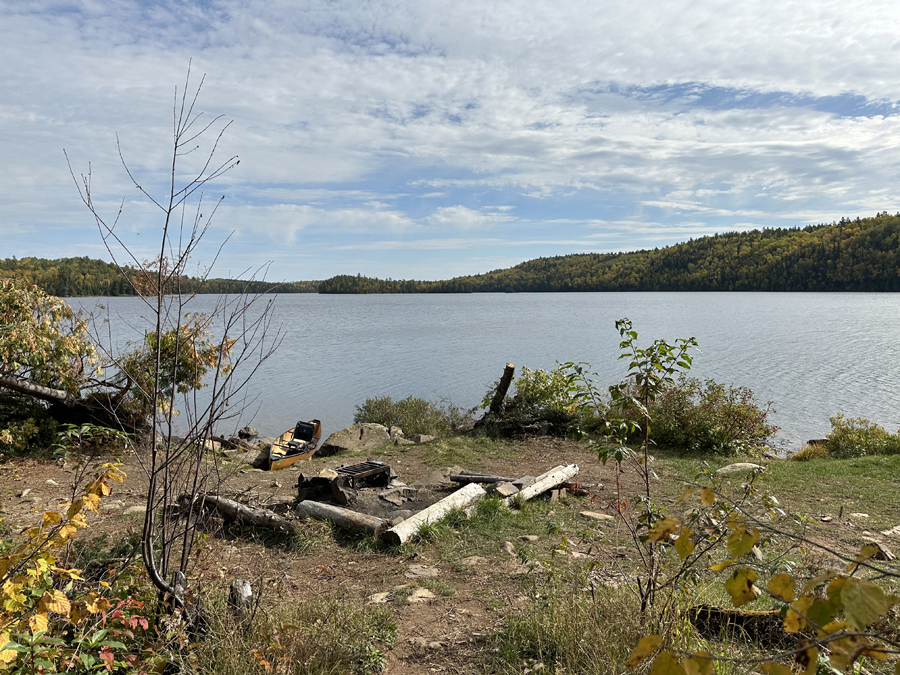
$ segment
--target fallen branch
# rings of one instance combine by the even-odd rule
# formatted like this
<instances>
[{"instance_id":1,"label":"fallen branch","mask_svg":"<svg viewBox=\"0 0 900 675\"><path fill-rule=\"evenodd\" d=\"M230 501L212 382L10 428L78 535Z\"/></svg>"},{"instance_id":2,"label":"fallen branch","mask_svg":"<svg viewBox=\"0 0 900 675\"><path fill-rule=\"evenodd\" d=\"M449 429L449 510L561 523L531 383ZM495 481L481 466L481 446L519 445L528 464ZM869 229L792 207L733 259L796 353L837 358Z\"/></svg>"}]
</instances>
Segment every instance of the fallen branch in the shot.
<instances>
[{"instance_id":1,"label":"fallen branch","mask_svg":"<svg viewBox=\"0 0 900 675\"><path fill-rule=\"evenodd\" d=\"M454 509L462 509L481 498L487 493L477 483L472 483L463 487L455 492L382 533L381 538L393 545L398 545L406 542L418 535L420 528L424 525L438 521Z\"/></svg>"},{"instance_id":2,"label":"fallen branch","mask_svg":"<svg viewBox=\"0 0 900 675\"><path fill-rule=\"evenodd\" d=\"M229 499L215 495L197 496L197 501L202 501L205 505L215 508L227 519L278 530L288 533L293 533L296 529L295 522L266 509L250 507ZM179 497L178 503L184 507L190 504L192 498L188 495L184 494Z\"/></svg>"},{"instance_id":3,"label":"fallen branch","mask_svg":"<svg viewBox=\"0 0 900 675\"><path fill-rule=\"evenodd\" d=\"M517 479L487 474L480 474L464 472L460 474L452 474L448 477L451 481L465 484L474 483L490 483L513 482Z\"/></svg>"},{"instance_id":4,"label":"fallen branch","mask_svg":"<svg viewBox=\"0 0 900 675\"><path fill-rule=\"evenodd\" d=\"M305 500L298 503L294 509L294 513L302 517L309 517L333 522L337 526L350 531L371 534L378 534L387 526L387 521L377 517L325 503L309 500Z\"/></svg>"}]
</instances>

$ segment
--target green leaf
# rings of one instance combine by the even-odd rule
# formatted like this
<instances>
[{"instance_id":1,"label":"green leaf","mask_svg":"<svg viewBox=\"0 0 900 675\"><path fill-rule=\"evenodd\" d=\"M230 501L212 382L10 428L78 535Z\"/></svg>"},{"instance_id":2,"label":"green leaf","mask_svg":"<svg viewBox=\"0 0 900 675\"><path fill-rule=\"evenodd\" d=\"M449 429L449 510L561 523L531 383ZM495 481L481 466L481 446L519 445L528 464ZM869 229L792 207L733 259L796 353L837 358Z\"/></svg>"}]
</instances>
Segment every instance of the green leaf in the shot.
<instances>
[{"instance_id":1,"label":"green leaf","mask_svg":"<svg viewBox=\"0 0 900 675\"><path fill-rule=\"evenodd\" d=\"M889 607L889 600L880 587L869 581L853 578L848 578L841 592L841 599L843 603L846 617L858 630L862 630L882 617L887 611Z\"/></svg>"}]
</instances>

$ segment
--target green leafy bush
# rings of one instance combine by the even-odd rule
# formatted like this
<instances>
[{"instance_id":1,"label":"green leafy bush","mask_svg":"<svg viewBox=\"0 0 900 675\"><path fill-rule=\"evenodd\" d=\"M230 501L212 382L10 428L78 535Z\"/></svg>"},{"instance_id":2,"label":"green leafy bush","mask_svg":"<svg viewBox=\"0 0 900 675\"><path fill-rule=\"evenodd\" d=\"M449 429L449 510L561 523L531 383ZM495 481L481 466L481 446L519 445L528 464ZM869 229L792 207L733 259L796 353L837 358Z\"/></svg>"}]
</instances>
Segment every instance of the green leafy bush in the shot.
<instances>
[{"instance_id":1,"label":"green leafy bush","mask_svg":"<svg viewBox=\"0 0 900 675\"><path fill-rule=\"evenodd\" d=\"M454 417L447 411L425 400L411 396L394 402L390 396L369 398L361 405L355 407L354 423L374 423L383 425L389 428L398 427L402 429L405 435L422 434L437 436L446 436L455 428Z\"/></svg>"},{"instance_id":2,"label":"green leafy bush","mask_svg":"<svg viewBox=\"0 0 900 675\"><path fill-rule=\"evenodd\" d=\"M651 437L658 443L695 452L725 454L744 454L759 451L769 438L773 436L778 428L768 423L768 415L772 411L770 403L763 406L758 404L752 391L746 387L727 387L710 379L703 381L682 376L664 388L661 393L650 405L651 425Z\"/></svg>"},{"instance_id":3,"label":"green leafy bush","mask_svg":"<svg viewBox=\"0 0 900 675\"><path fill-rule=\"evenodd\" d=\"M830 456L836 458L844 458L883 454L900 454L900 431L896 434L891 434L881 427L865 418L847 418L839 414L830 418L832 429L827 436L826 447Z\"/></svg>"},{"instance_id":4,"label":"green leafy bush","mask_svg":"<svg viewBox=\"0 0 900 675\"><path fill-rule=\"evenodd\" d=\"M567 374L561 365L549 371L543 369L533 370L523 367L521 376L514 381L515 395L511 404L517 410L537 412L543 411L562 412L573 412L573 405L569 392L570 383Z\"/></svg>"}]
</instances>

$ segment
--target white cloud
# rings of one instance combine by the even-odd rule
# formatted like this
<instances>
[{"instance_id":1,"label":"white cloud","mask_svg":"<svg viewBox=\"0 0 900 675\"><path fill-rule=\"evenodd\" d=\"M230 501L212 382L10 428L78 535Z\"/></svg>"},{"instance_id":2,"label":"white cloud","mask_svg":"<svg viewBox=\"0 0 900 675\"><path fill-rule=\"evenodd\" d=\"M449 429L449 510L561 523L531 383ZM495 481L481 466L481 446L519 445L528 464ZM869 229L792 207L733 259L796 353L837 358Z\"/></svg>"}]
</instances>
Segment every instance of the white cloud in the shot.
<instances>
[{"instance_id":1,"label":"white cloud","mask_svg":"<svg viewBox=\"0 0 900 675\"><path fill-rule=\"evenodd\" d=\"M461 229L465 230L470 229L490 226L500 223L512 221L513 217L502 213L493 213L474 210L460 205L438 208L426 219L429 224L443 228Z\"/></svg>"}]
</instances>

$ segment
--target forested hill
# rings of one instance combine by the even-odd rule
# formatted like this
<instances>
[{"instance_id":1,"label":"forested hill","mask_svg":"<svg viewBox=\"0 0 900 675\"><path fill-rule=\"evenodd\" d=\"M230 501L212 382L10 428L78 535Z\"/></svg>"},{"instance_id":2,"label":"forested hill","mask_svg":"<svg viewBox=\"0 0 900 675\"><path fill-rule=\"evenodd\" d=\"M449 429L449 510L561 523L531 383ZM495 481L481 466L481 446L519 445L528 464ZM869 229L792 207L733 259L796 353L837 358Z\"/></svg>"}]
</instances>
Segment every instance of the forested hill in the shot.
<instances>
[{"instance_id":1,"label":"forested hill","mask_svg":"<svg viewBox=\"0 0 900 675\"><path fill-rule=\"evenodd\" d=\"M53 260L28 257L20 259L10 258L0 260L0 278L8 277L24 279L36 285L49 294L61 297L94 296L119 296L136 295L129 279L137 273L131 268L124 268L125 277L114 264L85 257L67 258ZM212 279L202 280L185 276L181 282L183 293L211 293L246 292L257 293L267 291L283 293L316 292L318 281L307 281L280 283L223 279Z\"/></svg>"},{"instance_id":2,"label":"forested hill","mask_svg":"<svg viewBox=\"0 0 900 675\"><path fill-rule=\"evenodd\" d=\"M624 291L900 291L900 213L892 216L884 212L872 218L842 219L839 223L788 229L767 229L710 236L659 249L611 254L579 254L532 260L505 270L435 282L382 280L356 276L337 276L319 283L319 293L511 292Z\"/></svg>"}]
</instances>

